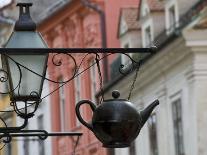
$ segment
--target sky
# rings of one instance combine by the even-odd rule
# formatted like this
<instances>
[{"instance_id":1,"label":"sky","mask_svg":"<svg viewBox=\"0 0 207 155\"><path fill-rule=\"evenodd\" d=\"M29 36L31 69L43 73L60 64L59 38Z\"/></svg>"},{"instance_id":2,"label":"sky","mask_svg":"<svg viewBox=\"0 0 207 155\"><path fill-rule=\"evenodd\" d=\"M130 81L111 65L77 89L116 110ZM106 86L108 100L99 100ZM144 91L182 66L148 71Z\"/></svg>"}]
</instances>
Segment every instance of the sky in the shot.
<instances>
[{"instance_id":1,"label":"sky","mask_svg":"<svg viewBox=\"0 0 207 155\"><path fill-rule=\"evenodd\" d=\"M1 8L6 5L10 3L12 1L10 0L0 0L0 8Z\"/></svg>"}]
</instances>

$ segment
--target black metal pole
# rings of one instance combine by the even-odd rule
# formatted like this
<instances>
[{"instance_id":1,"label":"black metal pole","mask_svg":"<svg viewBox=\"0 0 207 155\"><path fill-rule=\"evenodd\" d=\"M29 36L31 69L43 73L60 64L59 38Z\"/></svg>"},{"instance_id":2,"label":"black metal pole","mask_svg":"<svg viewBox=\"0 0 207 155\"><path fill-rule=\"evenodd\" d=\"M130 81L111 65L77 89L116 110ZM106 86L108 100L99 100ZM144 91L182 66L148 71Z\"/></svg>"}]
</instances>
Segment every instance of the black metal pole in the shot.
<instances>
[{"instance_id":1,"label":"black metal pole","mask_svg":"<svg viewBox=\"0 0 207 155\"><path fill-rule=\"evenodd\" d=\"M9 133L10 136L15 137L23 137L38 136L36 137L43 136L53 136L51 137L58 136L81 136L82 134L83 133L73 132L51 132L53 133L49 133L46 135L43 133Z\"/></svg>"},{"instance_id":2,"label":"black metal pole","mask_svg":"<svg viewBox=\"0 0 207 155\"><path fill-rule=\"evenodd\" d=\"M85 54L89 53L93 54L94 53L115 53L113 54L118 53L154 53L155 51L156 50L152 47L153 48L0 48L0 54L15 54L19 52L28 52L31 54L35 54L52 53L87 53Z\"/></svg>"}]
</instances>

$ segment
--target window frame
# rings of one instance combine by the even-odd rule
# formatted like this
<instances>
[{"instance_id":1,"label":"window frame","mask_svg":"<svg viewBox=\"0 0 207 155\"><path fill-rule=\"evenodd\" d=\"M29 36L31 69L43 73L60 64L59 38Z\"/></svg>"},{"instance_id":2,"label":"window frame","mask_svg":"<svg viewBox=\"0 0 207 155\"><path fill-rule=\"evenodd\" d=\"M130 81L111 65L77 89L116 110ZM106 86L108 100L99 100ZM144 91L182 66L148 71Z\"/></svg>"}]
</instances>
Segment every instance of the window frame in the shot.
<instances>
[{"instance_id":1,"label":"window frame","mask_svg":"<svg viewBox=\"0 0 207 155\"><path fill-rule=\"evenodd\" d=\"M180 96L179 98L175 98L175 99L171 101L171 107L172 117L173 131L173 135L174 145L175 155L183 155L185 154L184 143L184 138L183 127L183 123L182 108L183 110L182 105L182 99ZM176 108L177 108L176 110L180 109L179 110L180 112L178 116L178 113L177 115L178 111L176 111L176 119L174 114L175 114L174 110L175 103L176 105L178 101L180 103L179 108L175 107ZM179 145L179 148L182 144L182 151L184 152L177 152L176 150L180 151L178 147ZM176 122L176 127L175 126L175 120ZM176 133L175 130L175 128L176 129ZM179 126L180 124L180 128ZM178 121L180 122L177 122ZM183 133L180 133L181 132Z\"/></svg>"},{"instance_id":2,"label":"window frame","mask_svg":"<svg viewBox=\"0 0 207 155\"><path fill-rule=\"evenodd\" d=\"M159 155L158 139L157 124L157 115L154 111L149 118L148 121L148 125L149 137L149 141L150 155ZM156 139L153 134L152 136L151 130L152 131L154 129L155 131L155 133ZM155 146L152 146L152 140L154 140L155 138ZM154 148L156 148L156 151L158 152L155 152ZM150 122L152 119L152 123ZM154 127L153 129L151 128Z\"/></svg>"},{"instance_id":3,"label":"window frame","mask_svg":"<svg viewBox=\"0 0 207 155\"><path fill-rule=\"evenodd\" d=\"M176 0L171 0L173 1L168 1L170 2L166 3L165 8L165 16L166 26L167 34L171 34L179 25L179 15L178 4ZM175 15L175 20L174 18L175 25L176 26L172 27L170 14L170 8L171 10L173 6L174 7Z\"/></svg>"},{"instance_id":4,"label":"window frame","mask_svg":"<svg viewBox=\"0 0 207 155\"><path fill-rule=\"evenodd\" d=\"M144 48L149 46L152 45L154 38L154 31L152 18L150 18L144 22L142 26L142 45ZM151 36L150 34L151 38L150 36L151 40L148 42L152 42L148 45L148 44L146 40L146 31L149 27L150 29Z\"/></svg>"},{"instance_id":5,"label":"window frame","mask_svg":"<svg viewBox=\"0 0 207 155\"><path fill-rule=\"evenodd\" d=\"M74 97L75 101L74 99L75 102L75 106L81 99L81 77L82 76L78 75L74 78L74 85L75 99ZM81 124L76 116L75 124L76 126L80 126ZM80 113L82 111L80 108ZM78 88L77 86L78 84ZM80 71L81 73L81 70Z\"/></svg>"},{"instance_id":6,"label":"window frame","mask_svg":"<svg viewBox=\"0 0 207 155\"><path fill-rule=\"evenodd\" d=\"M64 81L62 77L60 77L58 81L59 81L59 87L60 87L58 91L59 93L59 100L60 116L60 129L61 131L65 131L66 130L65 127L65 119L66 121L65 114L66 103L65 94L64 85L62 86L63 83L62 82Z\"/></svg>"},{"instance_id":7,"label":"window frame","mask_svg":"<svg viewBox=\"0 0 207 155\"><path fill-rule=\"evenodd\" d=\"M185 141L184 128L184 124L183 117L184 119L183 112L183 103L184 105L183 99L184 101L182 94L182 90L176 90L178 91L174 91L174 93L171 93L173 94L169 96L170 102L169 101L170 105L169 104L170 108L170 112L171 116L170 115L171 120L172 136L172 146L174 151L174 155L178 155L176 154L176 149L177 145L175 144L177 144L175 138L175 132L174 119L173 110L173 106L176 101L180 100L180 104L181 110L180 114L181 118L182 138L181 145L182 143L183 153L182 151L181 155L185 155ZM177 154L179 155L181 154Z\"/></svg>"}]
</instances>

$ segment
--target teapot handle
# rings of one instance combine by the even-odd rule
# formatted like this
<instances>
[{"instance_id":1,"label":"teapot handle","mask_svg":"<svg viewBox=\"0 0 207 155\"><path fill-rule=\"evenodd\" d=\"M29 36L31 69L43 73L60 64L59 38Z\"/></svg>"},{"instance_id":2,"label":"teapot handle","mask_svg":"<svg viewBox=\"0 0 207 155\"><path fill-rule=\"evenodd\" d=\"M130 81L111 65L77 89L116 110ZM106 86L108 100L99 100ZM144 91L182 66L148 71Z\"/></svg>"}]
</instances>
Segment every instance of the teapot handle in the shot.
<instances>
[{"instance_id":1,"label":"teapot handle","mask_svg":"<svg viewBox=\"0 0 207 155\"><path fill-rule=\"evenodd\" d=\"M79 121L85 126L92 131L93 131L93 127L91 123L86 122L82 117L80 113L80 106L84 104L89 104L93 112L95 111L96 107L94 103L89 100L83 100L79 101L76 105L75 109L76 113L76 115Z\"/></svg>"}]
</instances>

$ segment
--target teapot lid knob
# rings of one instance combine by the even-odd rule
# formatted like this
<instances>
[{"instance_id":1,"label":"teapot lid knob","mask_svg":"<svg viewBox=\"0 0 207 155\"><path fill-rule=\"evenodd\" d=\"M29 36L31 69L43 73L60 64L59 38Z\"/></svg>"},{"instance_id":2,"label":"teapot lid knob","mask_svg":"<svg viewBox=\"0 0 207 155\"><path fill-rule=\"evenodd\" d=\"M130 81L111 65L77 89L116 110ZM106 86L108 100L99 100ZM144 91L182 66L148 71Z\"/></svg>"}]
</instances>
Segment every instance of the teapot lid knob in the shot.
<instances>
[{"instance_id":1,"label":"teapot lid knob","mask_svg":"<svg viewBox=\"0 0 207 155\"><path fill-rule=\"evenodd\" d=\"M118 90L114 90L112 93L112 97L115 99L119 98L120 96L120 92Z\"/></svg>"}]
</instances>

